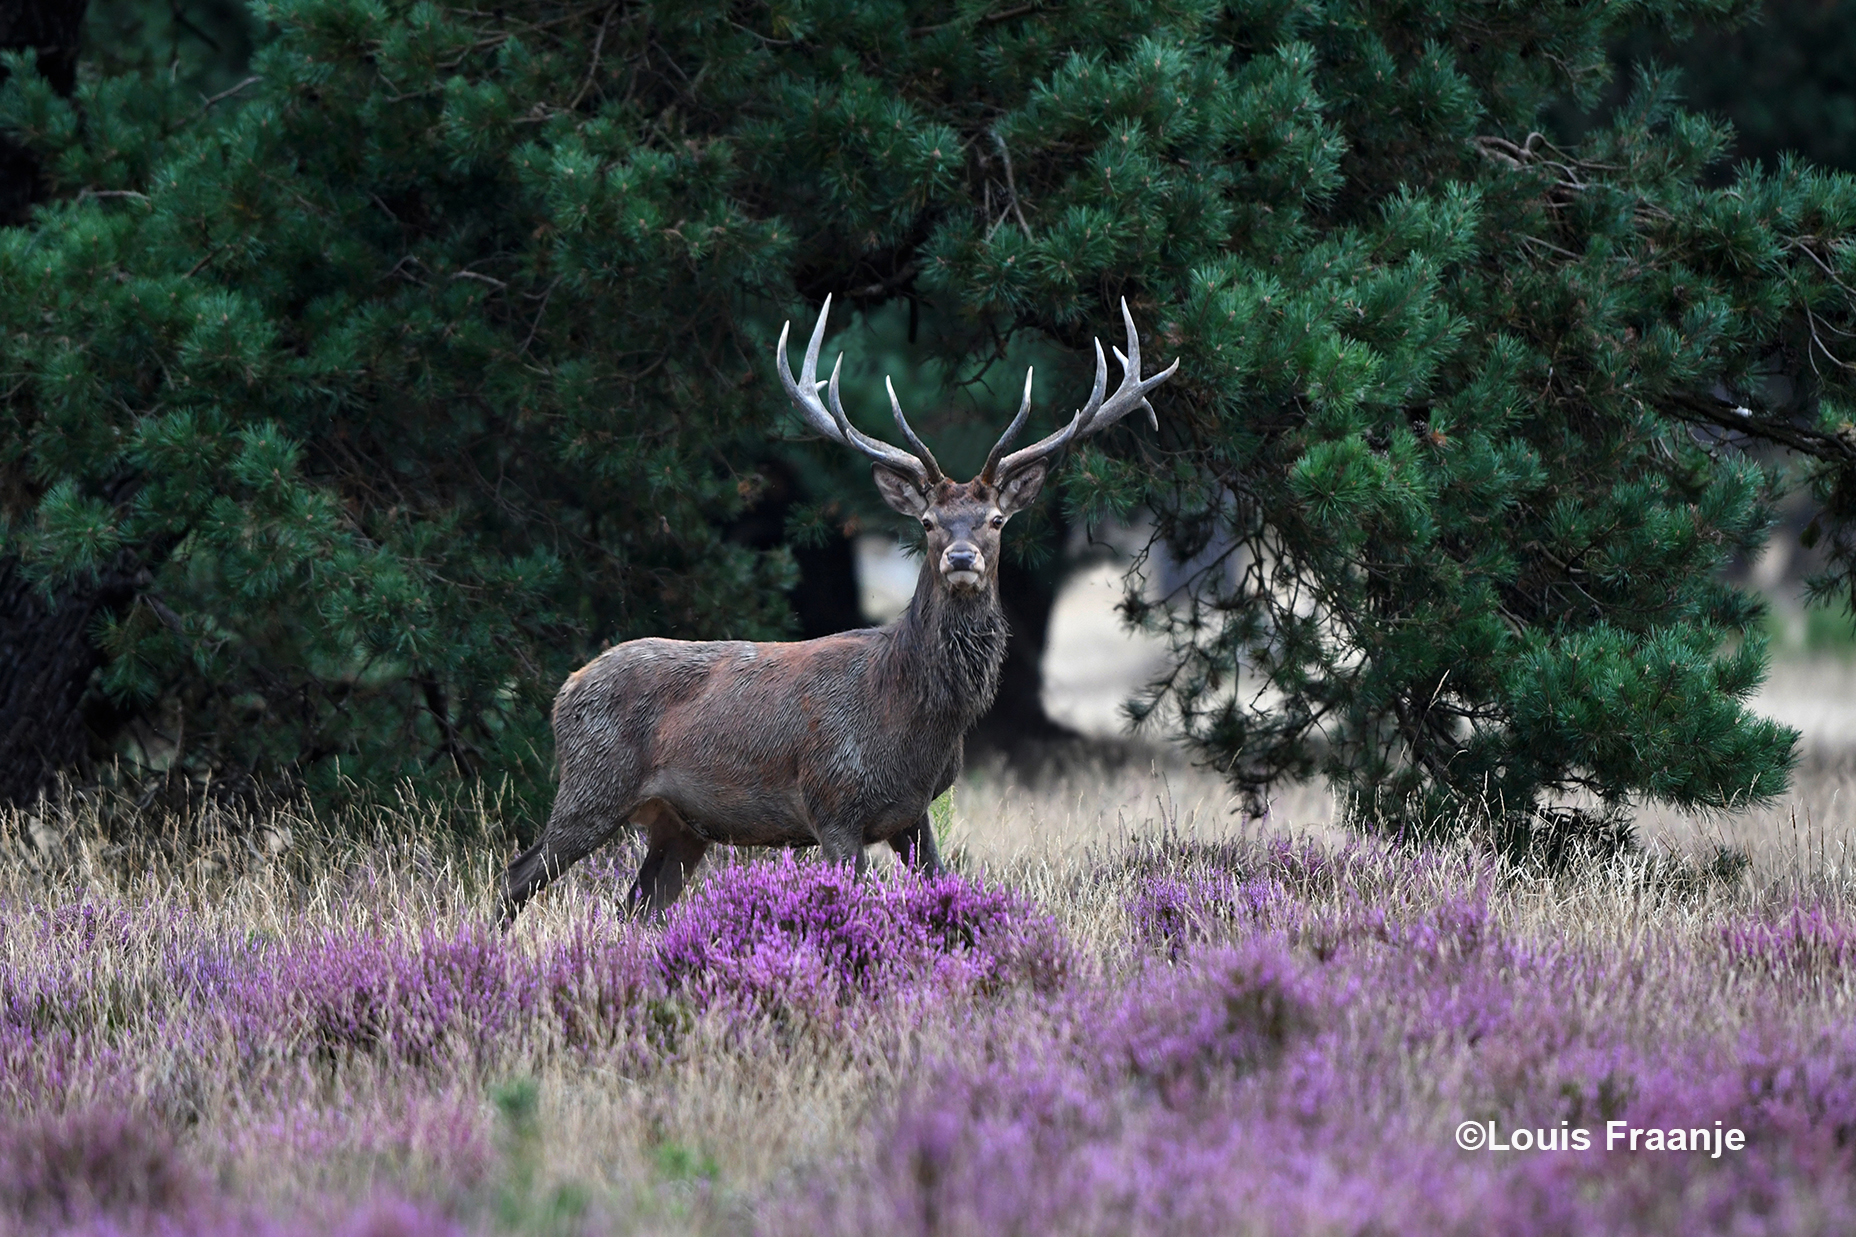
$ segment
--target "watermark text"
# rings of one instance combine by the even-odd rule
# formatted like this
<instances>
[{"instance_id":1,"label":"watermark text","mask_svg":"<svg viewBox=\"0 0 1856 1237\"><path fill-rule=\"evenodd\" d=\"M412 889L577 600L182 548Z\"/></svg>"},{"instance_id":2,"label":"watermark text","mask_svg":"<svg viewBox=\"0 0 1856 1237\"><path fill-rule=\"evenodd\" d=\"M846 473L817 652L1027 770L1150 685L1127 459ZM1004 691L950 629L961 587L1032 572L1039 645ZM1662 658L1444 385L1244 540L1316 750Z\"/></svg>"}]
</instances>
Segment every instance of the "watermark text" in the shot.
<instances>
[{"instance_id":1,"label":"watermark text","mask_svg":"<svg viewBox=\"0 0 1856 1237\"><path fill-rule=\"evenodd\" d=\"M1456 1128L1457 1145L1464 1150L1535 1152L1586 1151L1600 1144L1605 1151L1684 1153L1719 1159L1725 1152L1739 1152L1747 1146L1745 1132L1737 1128L1727 1128L1719 1120L1707 1126L1667 1128L1634 1126L1622 1120L1609 1121L1596 1142L1594 1131L1562 1121L1555 1126L1504 1129L1495 1121L1465 1121Z\"/></svg>"}]
</instances>

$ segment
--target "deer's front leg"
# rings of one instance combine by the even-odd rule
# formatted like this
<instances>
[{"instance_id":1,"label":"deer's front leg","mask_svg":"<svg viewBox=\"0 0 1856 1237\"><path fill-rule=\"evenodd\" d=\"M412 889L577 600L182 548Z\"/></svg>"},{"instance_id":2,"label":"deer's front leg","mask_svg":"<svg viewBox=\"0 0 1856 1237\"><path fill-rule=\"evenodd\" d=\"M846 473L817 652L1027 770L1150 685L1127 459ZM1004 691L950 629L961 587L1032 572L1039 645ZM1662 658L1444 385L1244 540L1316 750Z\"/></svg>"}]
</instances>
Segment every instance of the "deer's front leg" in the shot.
<instances>
[{"instance_id":1,"label":"deer's front leg","mask_svg":"<svg viewBox=\"0 0 1856 1237\"><path fill-rule=\"evenodd\" d=\"M924 812L916 823L889 839L889 844L903 861L916 873L924 877L939 876L944 869L939 858L932 825L932 812Z\"/></svg>"},{"instance_id":2,"label":"deer's front leg","mask_svg":"<svg viewBox=\"0 0 1856 1237\"><path fill-rule=\"evenodd\" d=\"M818 834L821 855L830 863L853 866L856 876L864 876L868 866L868 859L864 849L861 829L840 824L821 828Z\"/></svg>"},{"instance_id":3,"label":"deer's front leg","mask_svg":"<svg viewBox=\"0 0 1856 1237\"><path fill-rule=\"evenodd\" d=\"M821 855L827 862L852 866L861 877L869 864L864 849L865 805L845 789L845 777L829 777L814 782L804 788L804 801L810 832L817 841Z\"/></svg>"}]
</instances>

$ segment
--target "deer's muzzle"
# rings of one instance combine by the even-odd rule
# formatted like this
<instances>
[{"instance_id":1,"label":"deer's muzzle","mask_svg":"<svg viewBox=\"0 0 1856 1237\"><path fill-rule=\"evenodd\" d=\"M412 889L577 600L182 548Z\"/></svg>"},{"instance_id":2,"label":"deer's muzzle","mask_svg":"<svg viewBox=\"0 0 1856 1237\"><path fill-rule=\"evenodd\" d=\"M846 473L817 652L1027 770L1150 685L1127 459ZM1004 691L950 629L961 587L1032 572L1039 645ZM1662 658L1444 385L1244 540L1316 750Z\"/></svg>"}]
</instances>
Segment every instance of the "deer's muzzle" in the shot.
<instances>
[{"instance_id":1,"label":"deer's muzzle","mask_svg":"<svg viewBox=\"0 0 1856 1237\"><path fill-rule=\"evenodd\" d=\"M952 586L958 588L978 588L984 572L985 562L983 555L971 545L956 544L950 547L943 553L941 566L943 578Z\"/></svg>"}]
</instances>

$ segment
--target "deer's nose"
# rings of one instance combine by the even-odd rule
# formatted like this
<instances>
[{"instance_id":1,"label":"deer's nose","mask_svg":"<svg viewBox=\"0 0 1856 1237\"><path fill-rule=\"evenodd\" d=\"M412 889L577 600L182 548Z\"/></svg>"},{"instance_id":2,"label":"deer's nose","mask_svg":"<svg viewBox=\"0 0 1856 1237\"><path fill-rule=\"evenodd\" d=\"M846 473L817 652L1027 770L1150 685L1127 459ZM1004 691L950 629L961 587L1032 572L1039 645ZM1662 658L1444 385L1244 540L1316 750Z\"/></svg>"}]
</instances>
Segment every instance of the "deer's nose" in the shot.
<instances>
[{"instance_id":1,"label":"deer's nose","mask_svg":"<svg viewBox=\"0 0 1856 1237\"><path fill-rule=\"evenodd\" d=\"M946 569L950 571L973 571L979 559L977 551L969 547L955 546L946 551L944 558Z\"/></svg>"}]
</instances>

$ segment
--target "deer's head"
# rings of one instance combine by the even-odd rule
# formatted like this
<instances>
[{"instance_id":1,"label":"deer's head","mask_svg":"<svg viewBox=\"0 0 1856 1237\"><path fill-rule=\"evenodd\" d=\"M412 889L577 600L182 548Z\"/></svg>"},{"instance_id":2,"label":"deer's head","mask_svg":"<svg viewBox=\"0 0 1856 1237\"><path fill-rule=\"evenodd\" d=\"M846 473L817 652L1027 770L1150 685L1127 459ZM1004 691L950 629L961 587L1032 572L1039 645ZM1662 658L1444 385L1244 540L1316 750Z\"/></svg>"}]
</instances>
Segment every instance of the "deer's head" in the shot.
<instances>
[{"instance_id":1,"label":"deer's head","mask_svg":"<svg viewBox=\"0 0 1856 1237\"><path fill-rule=\"evenodd\" d=\"M894 419L910 450L904 451L860 432L842 410L839 389L842 354L825 382L815 374L831 303L827 296L812 334L799 378L794 379L787 360L788 323L782 330L777 352L779 374L786 391L811 429L861 452L873 461L873 479L889 507L922 523L928 564L940 586L957 593L989 592L996 580L1001 532L1008 518L1034 501L1054 460L1075 440L1106 429L1135 408L1143 408L1157 430L1157 418L1145 395L1175 373L1178 362L1150 378L1141 378L1138 336L1124 298L1121 306L1128 339L1127 354L1114 350L1125 372L1119 388L1106 398L1107 366L1101 343L1096 341L1097 371L1089 400L1062 429L1031 445L1007 454L1030 412L1033 374L1028 367L1020 409L990 453L979 476L962 484L945 477L930 451L909 426L890 382L886 379ZM828 403L819 400L820 389L827 391Z\"/></svg>"}]
</instances>

